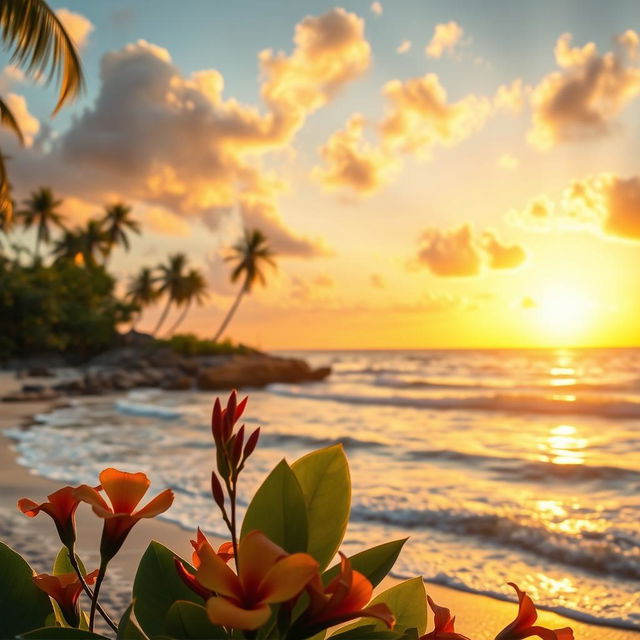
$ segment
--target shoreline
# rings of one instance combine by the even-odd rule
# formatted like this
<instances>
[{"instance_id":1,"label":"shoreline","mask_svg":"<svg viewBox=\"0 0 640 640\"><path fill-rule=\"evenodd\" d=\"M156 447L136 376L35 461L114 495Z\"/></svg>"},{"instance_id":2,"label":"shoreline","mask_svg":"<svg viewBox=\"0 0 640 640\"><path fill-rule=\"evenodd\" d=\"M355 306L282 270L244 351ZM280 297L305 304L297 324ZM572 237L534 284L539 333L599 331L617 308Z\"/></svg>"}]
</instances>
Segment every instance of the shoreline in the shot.
<instances>
[{"instance_id":1,"label":"shoreline","mask_svg":"<svg viewBox=\"0 0 640 640\"><path fill-rule=\"evenodd\" d=\"M0 418L0 539L25 555L37 571L47 571L59 548L54 528L49 518L42 516L31 519L25 517L16 510L16 501L21 497L29 497L38 501L59 487L61 483L35 474L18 463L13 441L3 434L5 429L29 424L35 414L49 411L59 405L60 401L3 403ZM476 640L490 640L505 626L514 619L517 608L514 603L433 583L425 580L427 591L438 604L450 608L457 620L457 631ZM108 607L120 611L133 579L138 561L150 541L154 539L169 547L185 558L191 555L189 540L194 533L173 522L157 519L142 523L133 529L121 552L115 558L104 591L105 595L109 594L109 583L119 585L114 596L104 600ZM586 622L544 610L539 610L539 624L553 628L572 626L576 638L584 640L608 639L615 640L640 640L640 632L593 622ZM78 510L79 552L88 568L96 563L100 524L89 510ZM0 375L0 391L10 391L22 383L3 371ZM397 578L386 578L376 591L380 591L399 582Z\"/></svg>"}]
</instances>

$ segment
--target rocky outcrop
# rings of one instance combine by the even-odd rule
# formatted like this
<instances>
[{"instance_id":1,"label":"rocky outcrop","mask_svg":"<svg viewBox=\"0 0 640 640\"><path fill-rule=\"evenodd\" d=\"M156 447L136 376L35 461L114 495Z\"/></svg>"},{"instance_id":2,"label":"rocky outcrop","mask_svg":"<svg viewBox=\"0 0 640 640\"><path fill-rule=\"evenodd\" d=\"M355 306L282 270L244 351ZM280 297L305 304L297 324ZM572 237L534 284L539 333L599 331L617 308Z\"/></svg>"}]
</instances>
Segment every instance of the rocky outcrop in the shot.
<instances>
[{"instance_id":1,"label":"rocky outcrop","mask_svg":"<svg viewBox=\"0 0 640 640\"><path fill-rule=\"evenodd\" d=\"M198 371L197 382L198 388L205 390L218 390L248 387L260 387L273 383L298 383L323 380L332 371L328 368L314 370L303 360L260 355L235 358L223 364L213 367L203 367Z\"/></svg>"},{"instance_id":2,"label":"rocky outcrop","mask_svg":"<svg viewBox=\"0 0 640 640\"><path fill-rule=\"evenodd\" d=\"M8 402L40 400L72 395L97 395L143 387L152 387L170 390L187 390L191 389L218 390L262 387L274 383L302 383L324 380L331 372L330 368L312 369L303 359L285 358L263 354L184 357L167 348L154 349L132 346L119 346L94 358L83 370L82 374L50 385L23 385L22 390L4 398Z\"/></svg>"}]
</instances>

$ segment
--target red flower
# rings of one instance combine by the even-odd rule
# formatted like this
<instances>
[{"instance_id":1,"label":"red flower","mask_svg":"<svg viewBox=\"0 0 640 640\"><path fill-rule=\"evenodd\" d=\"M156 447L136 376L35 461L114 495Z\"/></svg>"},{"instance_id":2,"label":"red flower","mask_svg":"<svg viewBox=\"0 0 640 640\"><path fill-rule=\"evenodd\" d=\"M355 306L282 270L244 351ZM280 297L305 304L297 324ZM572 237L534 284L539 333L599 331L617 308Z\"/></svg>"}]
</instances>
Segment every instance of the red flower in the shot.
<instances>
[{"instance_id":1,"label":"red flower","mask_svg":"<svg viewBox=\"0 0 640 640\"><path fill-rule=\"evenodd\" d=\"M425 635L421 636L419 640L470 640L465 636L454 631L454 626L455 618L451 617L449 609L439 606L432 600L430 596L427 596L428 603L434 614L434 629Z\"/></svg>"},{"instance_id":2,"label":"red flower","mask_svg":"<svg viewBox=\"0 0 640 640\"><path fill-rule=\"evenodd\" d=\"M537 636L545 640L573 640L574 637L572 629L568 627L554 630L539 626L533 626L537 619L537 612L534 604L531 598L524 592L519 589L517 585L513 583L508 583L515 589L519 599L519 609L516 619L506 627L496 636L496 640L519 640L533 636Z\"/></svg>"},{"instance_id":3,"label":"red flower","mask_svg":"<svg viewBox=\"0 0 640 640\"><path fill-rule=\"evenodd\" d=\"M268 621L271 615L270 604L285 602L299 595L318 570L318 563L307 553L288 554L259 531L251 531L240 542L238 551L239 561L239 575L235 574L222 558L208 546L203 545L199 553L200 564L196 576L199 583L217 594L207 600L207 612L212 623L243 630L255 630Z\"/></svg>"},{"instance_id":4,"label":"red flower","mask_svg":"<svg viewBox=\"0 0 640 640\"><path fill-rule=\"evenodd\" d=\"M194 574L190 573L179 558L175 557L174 561L177 572L179 576L185 584L189 588L206 601L215 595L214 592L201 585ZM213 548L199 527L197 533L197 539L189 541L194 548L192 556L192 564L194 568L199 569L201 562L201 557L202 549L206 547L209 552L214 553ZM233 542L224 542L218 549L217 554L224 562L228 562L233 556Z\"/></svg>"},{"instance_id":5,"label":"red flower","mask_svg":"<svg viewBox=\"0 0 640 640\"><path fill-rule=\"evenodd\" d=\"M325 587L317 574L307 587L310 600L308 608L294 625L297 631L305 628L305 637L312 635L321 630L352 619L362 617L372 617L383 621L388 628L392 629L395 624L395 618L386 604L377 604L367 607L372 595L373 587L367 578L359 572L353 570L349 559L341 553L341 564L339 574Z\"/></svg>"},{"instance_id":6,"label":"red flower","mask_svg":"<svg viewBox=\"0 0 640 640\"><path fill-rule=\"evenodd\" d=\"M99 477L101 485L97 490L104 490L112 505L109 505L96 490L84 484L75 491L76 498L91 505L95 514L104 519L104 523L100 549L102 562L106 563L117 553L133 526L141 519L154 517L166 511L173 503L174 493L168 489L162 492L141 509L134 511L149 488L150 482L145 473L129 473L110 468L101 472Z\"/></svg>"},{"instance_id":7,"label":"red flower","mask_svg":"<svg viewBox=\"0 0 640 640\"><path fill-rule=\"evenodd\" d=\"M35 517L41 510L52 518L54 522L63 545L69 549L73 548L76 539L75 520L75 512L80 501L75 495L76 488L70 486L66 486L48 496L48 502L38 504L31 500L26 498L20 499L17 504L18 508L25 514L30 517Z\"/></svg>"},{"instance_id":8,"label":"red flower","mask_svg":"<svg viewBox=\"0 0 640 640\"><path fill-rule=\"evenodd\" d=\"M67 623L72 627L77 627L80 620L80 616L78 600L83 587L78 578L75 572L59 575L40 574L33 577L35 584L57 602ZM94 583L99 570L96 570L84 576L86 583L90 585Z\"/></svg>"}]
</instances>

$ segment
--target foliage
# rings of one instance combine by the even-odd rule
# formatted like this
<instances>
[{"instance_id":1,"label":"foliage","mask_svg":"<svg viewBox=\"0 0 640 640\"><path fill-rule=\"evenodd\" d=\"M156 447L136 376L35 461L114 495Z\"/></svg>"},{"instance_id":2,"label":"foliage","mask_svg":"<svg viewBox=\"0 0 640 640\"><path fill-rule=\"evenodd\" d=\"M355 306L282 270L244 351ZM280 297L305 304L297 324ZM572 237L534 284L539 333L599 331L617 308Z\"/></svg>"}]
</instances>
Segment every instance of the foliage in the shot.
<instances>
[{"instance_id":1,"label":"foliage","mask_svg":"<svg viewBox=\"0 0 640 640\"><path fill-rule=\"evenodd\" d=\"M154 517L169 508L175 496L167 489L140 508L138 504L150 485L145 474L108 469L99 474L99 486L63 487L39 505L28 499L20 500L21 510L30 517L46 512L63 533L77 507L85 501L103 521L99 569L87 574L74 549L75 535L60 536L68 541L55 561L54 574L73 588L76 599L82 585L92 608L87 631L80 615L74 628L66 627L64 618L53 615L52 604L42 591L43 577L57 585L55 576L35 576L20 555L0 543L0 636L38 638L102 638L93 632L96 611L103 617L119 639L146 640L150 639L303 640L308 638L342 640L469 640L454 629L454 617L426 595L422 577L402 581L373 597L373 589L390 571L405 541L389 542L348 557L341 553L338 564L323 572L342 544L350 507L350 482L347 460L340 445L317 450L290 464L283 459L266 478L250 502L242 526L236 520L236 496L240 476L259 439L260 428L247 435L244 426L236 427L247 405L232 392L225 407L216 399L212 415L215 467L211 475L211 493L231 538L216 550L198 528L191 565L160 543L152 541L140 561L133 586L133 601L117 625L98 603L100 587L109 563L134 525L142 519ZM548 640L573 640L571 628L553 630L535 625L537 615L532 600L514 584L519 601L517 617L496 636L496 640L516 640L535 635ZM70 604L62 590L46 589L59 612ZM434 611L433 629L426 633L428 606ZM98 574L93 591L89 578Z\"/></svg>"},{"instance_id":2,"label":"foliage","mask_svg":"<svg viewBox=\"0 0 640 640\"><path fill-rule=\"evenodd\" d=\"M160 339L155 341L158 346L167 346L177 353L186 356L229 355L239 354L240 355L249 355L257 353L256 349L240 343L235 344L229 340L218 342L199 338L193 334L177 334L166 340Z\"/></svg>"},{"instance_id":3,"label":"foliage","mask_svg":"<svg viewBox=\"0 0 640 640\"><path fill-rule=\"evenodd\" d=\"M69 261L61 261L46 267L38 263L24 267L16 262L0 261L0 357L7 357L52 351L67 352L86 356L109 347L114 339L117 325L128 320L136 306L120 301L114 294L115 281L102 267L86 268Z\"/></svg>"}]
</instances>

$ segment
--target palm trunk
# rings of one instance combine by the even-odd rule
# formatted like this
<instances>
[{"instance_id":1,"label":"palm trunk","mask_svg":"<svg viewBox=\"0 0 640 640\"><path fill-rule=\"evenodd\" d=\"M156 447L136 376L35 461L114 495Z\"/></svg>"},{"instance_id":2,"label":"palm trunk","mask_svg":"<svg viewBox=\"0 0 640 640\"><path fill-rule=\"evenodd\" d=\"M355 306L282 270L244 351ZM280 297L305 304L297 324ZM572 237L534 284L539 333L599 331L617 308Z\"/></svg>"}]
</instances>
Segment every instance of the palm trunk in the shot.
<instances>
[{"instance_id":1,"label":"palm trunk","mask_svg":"<svg viewBox=\"0 0 640 640\"><path fill-rule=\"evenodd\" d=\"M184 320L189 310L191 305L190 299L186 304L184 309L174 324L167 333L167 337L171 337L175 332L178 327Z\"/></svg>"},{"instance_id":2,"label":"palm trunk","mask_svg":"<svg viewBox=\"0 0 640 640\"><path fill-rule=\"evenodd\" d=\"M217 342L220 337L223 333L236 311L244 294L246 291L246 281L241 288L235 300L224 319L220 327L217 332L213 338L213 342Z\"/></svg>"},{"instance_id":3,"label":"palm trunk","mask_svg":"<svg viewBox=\"0 0 640 640\"><path fill-rule=\"evenodd\" d=\"M166 318L173 299L169 297L166 305L163 312L160 317L156 326L151 335L155 337L155 336L160 329Z\"/></svg>"}]
</instances>

